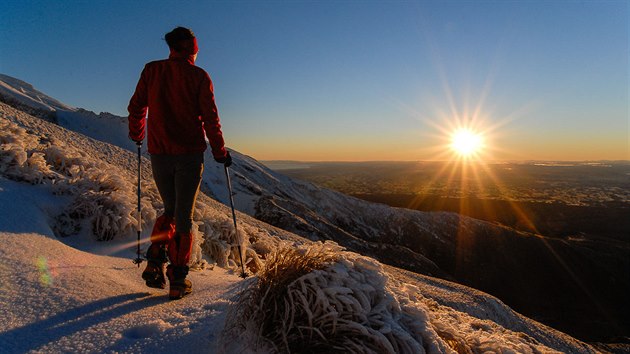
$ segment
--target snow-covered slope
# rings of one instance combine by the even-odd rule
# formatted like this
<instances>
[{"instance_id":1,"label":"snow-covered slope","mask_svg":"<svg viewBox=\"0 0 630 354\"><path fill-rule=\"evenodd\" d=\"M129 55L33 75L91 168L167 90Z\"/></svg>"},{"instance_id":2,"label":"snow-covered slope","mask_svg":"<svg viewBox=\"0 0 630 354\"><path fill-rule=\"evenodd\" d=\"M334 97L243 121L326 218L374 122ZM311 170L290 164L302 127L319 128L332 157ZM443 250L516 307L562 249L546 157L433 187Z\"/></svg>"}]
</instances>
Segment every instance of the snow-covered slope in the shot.
<instances>
[{"instance_id":1,"label":"snow-covered slope","mask_svg":"<svg viewBox=\"0 0 630 354\"><path fill-rule=\"evenodd\" d=\"M95 254L71 247L63 243L75 243L77 238L91 236L86 232L59 241L49 225L50 211L63 206L63 199L53 195L42 186L11 181L0 176L0 310L2 317L0 324L0 353L44 352L49 353L97 353L108 352L131 353L196 353L216 351L215 340L222 329L226 309L237 288L238 277L219 267L192 272L190 277L195 287L195 295L180 302L167 302L165 293L148 288L140 280L140 270L126 258ZM91 242L79 242L99 253L111 253L111 244Z\"/></svg>"},{"instance_id":2,"label":"snow-covered slope","mask_svg":"<svg viewBox=\"0 0 630 354\"><path fill-rule=\"evenodd\" d=\"M0 94L6 98L13 100L27 106L39 109L50 111L62 110L71 111L75 109L35 89L32 85L18 79L0 73Z\"/></svg>"},{"instance_id":3,"label":"snow-covered slope","mask_svg":"<svg viewBox=\"0 0 630 354\"><path fill-rule=\"evenodd\" d=\"M75 110L60 110L56 112L57 124L70 130L79 132L94 139L107 142L111 144L128 150L132 150L136 149L136 145L128 137L127 119L108 113L103 112L99 114L80 108Z\"/></svg>"},{"instance_id":4,"label":"snow-covered slope","mask_svg":"<svg viewBox=\"0 0 630 354\"><path fill-rule=\"evenodd\" d=\"M194 294L178 302L169 302L164 292L146 288L140 280L140 271L128 259L87 252L68 246L55 237L51 228L47 225L49 216L47 210L63 202L40 186L11 181L1 177L0 182L0 282L0 309L4 315L0 326L0 345L3 353L41 352L54 353L68 352L169 353L232 352L234 343L225 339L219 343L227 312L232 308L235 295L252 279L244 283L234 274L219 267L192 272L190 276L194 284ZM356 260L354 266L379 281L374 285L379 291L378 282L386 282L398 298L385 300L402 305L407 317L417 328L416 337L433 339L423 347L434 348L430 352L453 352L444 337L475 349L498 350L521 352L594 352L588 346L516 314L495 299L474 290L434 279L400 274L395 269L388 274L376 264L364 263L362 267ZM102 243L96 247L102 253L111 252L109 245ZM392 310L394 315L401 310L382 308L385 314ZM72 237L90 236L83 233Z\"/></svg>"},{"instance_id":5,"label":"snow-covered slope","mask_svg":"<svg viewBox=\"0 0 630 354\"><path fill-rule=\"evenodd\" d=\"M450 213L425 213L370 203L290 178L269 169L251 157L232 151L235 162L231 169L237 209L257 219L312 240L332 240L353 251L375 258L384 263L416 272L459 282L494 294L521 311L578 335L607 339L626 333L628 310L618 311L627 291L619 291L619 269L628 269L627 254L617 252L612 254L605 247L589 245L572 240L552 239L516 231L512 229ZM55 121L63 127L134 152L136 147L127 138L127 123L125 118L105 113L97 114L83 109L59 110L55 111ZM224 204L229 204L223 166L215 163L208 150L202 188L206 194ZM28 102L54 101L17 80L8 78L3 84L14 91L35 96ZM622 290L630 287L628 280L622 280ZM622 267L606 266L620 263ZM124 180L132 180L133 176L126 176ZM146 180L151 180L146 169ZM587 268L583 264L595 264ZM545 305L539 302L545 297Z\"/></svg>"},{"instance_id":6,"label":"snow-covered slope","mask_svg":"<svg viewBox=\"0 0 630 354\"><path fill-rule=\"evenodd\" d=\"M0 346L4 352L172 352L229 351L231 346L217 346L226 311L232 310L234 296L240 288L252 286L255 276L243 282L232 274L237 265L229 209L204 194L200 195L195 214L198 229L191 277L195 285L195 294L178 302L167 302L165 293L144 287L139 277L141 271L129 261L134 255L135 191L133 183L136 165L135 155L131 152L46 122L0 103L0 284L0 306L6 320L0 323ZM370 259L354 255L330 271L344 269L366 275L359 290L347 283L334 291L343 291L348 301L369 287L375 299L384 299L380 294L385 293L389 305L378 310L386 319L386 325L370 330L386 336L392 328L407 328L421 349L432 352L476 351L485 350L521 352L593 352L592 348L566 335L517 314L495 298L475 290L441 280L382 266ZM244 214L238 214L239 228L244 236L249 270L254 271L262 265L267 254L280 245L309 245L310 241L254 219ZM143 160L143 249L151 226L160 209L159 198L150 177L149 161ZM205 188L220 197L222 182L218 170ZM263 167L249 172L255 176L268 173ZM247 170L246 158L239 155L237 163ZM257 193L255 188L241 203ZM239 188L250 189L244 181ZM228 334L221 343L230 343ZM96 238L112 240L97 243ZM280 180L270 173L267 178Z\"/></svg>"}]
</instances>

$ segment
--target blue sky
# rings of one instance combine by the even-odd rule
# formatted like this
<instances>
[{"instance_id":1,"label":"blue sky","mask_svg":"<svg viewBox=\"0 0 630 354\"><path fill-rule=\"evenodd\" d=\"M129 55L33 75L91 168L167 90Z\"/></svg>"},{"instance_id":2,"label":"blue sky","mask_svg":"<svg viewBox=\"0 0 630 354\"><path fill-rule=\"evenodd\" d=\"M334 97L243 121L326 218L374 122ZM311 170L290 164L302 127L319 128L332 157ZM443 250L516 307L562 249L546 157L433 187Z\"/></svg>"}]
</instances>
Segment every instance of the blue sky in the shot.
<instances>
[{"instance_id":1,"label":"blue sky","mask_svg":"<svg viewBox=\"0 0 630 354\"><path fill-rule=\"evenodd\" d=\"M228 146L259 159L326 160L421 160L450 158L447 135L457 126L466 125L486 134L485 159L630 159L628 116L628 45L629 13L627 1L404 1L20 1L10 0L1 2L0 72L25 80L44 92L68 104L92 110L126 115L126 107L144 63L166 57L169 52L162 36L178 25L190 27L198 36L200 51L197 64L211 74Z\"/></svg>"}]
</instances>

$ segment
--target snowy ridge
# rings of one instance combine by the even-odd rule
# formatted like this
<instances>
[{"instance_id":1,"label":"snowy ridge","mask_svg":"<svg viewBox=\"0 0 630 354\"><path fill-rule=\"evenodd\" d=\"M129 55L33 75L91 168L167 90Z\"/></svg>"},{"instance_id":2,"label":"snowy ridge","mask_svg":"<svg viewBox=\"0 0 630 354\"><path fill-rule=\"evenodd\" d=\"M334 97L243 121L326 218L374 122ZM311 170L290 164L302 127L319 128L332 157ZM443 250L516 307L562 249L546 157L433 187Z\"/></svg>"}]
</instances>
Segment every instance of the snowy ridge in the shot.
<instances>
[{"instance_id":1,"label":"snowy ridge","mask_svg":"<svg viewBox=\"0 0 630 354\"><path fill-rule=\"evenodd\" d=\"M127 119L105 112L99 114L79 108L71 111L65 110L57 111L56 116L57 124L70 130L79 132L94 139L101 141L105 141L121 148L133 151L136 149L136 145L128 137Z\"/></svg>"},{"instance_id":2,"label":"snowy ridge","mask_svg":"<svg viewBox=\"0 0 630 354\"><path fill-rule=\"evenodd\" d=\"M133 233L135 200L132 182L136 167L133 153L42 121L1 103L0 120L4 134L0 137L0 283L0 306L8 319L0 324L0 347L16 353L25 351L66 352L231 352L229 332L219 344L219 333L240 289L254 285L256 276L242 283L230 272L237 267L229 209L204 194L200 195L195 215L198 228L194 260L197 270L191 274L196 292L179 302L167 302L165 294L144 287L139 277L140 271L131 264L135 242ZM365 329L381 341L398 328L406 327L409 348L429 353L490 351L499 352L558 352L591 353L593 348L564 334L522 317L491 296L456 284L383 266L372 259L338 250L340 261L319 273L298 279L295 285L313 280L324 293L343 292L345 301L362 304L350 312L361 318L378 308L381 325ZM311 247L309 241L239 213L239 228L245 236L249 271L254 272L263 267L267 256L282 245L292 247ZM161 207L150 177L149 161L143 162L143 240ZM84 211L87 203L89 213L66 212L68 221L81 226L60 239L57 217L80 204ZM220 169L215 169L214 180L207 179L205 189L217 196L222 192ZM246 332L242 346L256 348L256 332ZM242 199L243 203L257 193L241 182L238 194L251 191ZM100 230L112 235L113 241L96 243ZM111 207L91 207L102 202L113 203ZM359 281L342 280L344 273ZM270 178L281 178L261 169ZM385 338L384 348L394 344Z\"/></svg>"},{"instance_id":3,"label":"snowy ridge","mask_svg":"<svg viewBox=\"0 0 630 354\"><path fill-rule=\"evenodd\" d=\"M34 108L50 111L65 110L73 112L74 108L46 95L35 89L32 85L18 79L0 73L0 94L8 98Z\"/></svg>"}]
</instances>

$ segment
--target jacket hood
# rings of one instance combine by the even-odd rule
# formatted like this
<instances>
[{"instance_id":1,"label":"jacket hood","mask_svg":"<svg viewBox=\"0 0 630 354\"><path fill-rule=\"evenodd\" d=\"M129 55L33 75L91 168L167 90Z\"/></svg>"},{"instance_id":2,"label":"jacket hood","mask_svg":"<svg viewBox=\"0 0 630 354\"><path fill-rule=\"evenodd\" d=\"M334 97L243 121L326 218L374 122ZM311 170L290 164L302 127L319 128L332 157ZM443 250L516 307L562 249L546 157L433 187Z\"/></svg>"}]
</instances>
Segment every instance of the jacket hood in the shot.
<instances>
[{"instance_id":1,"label":"jacket hood","mask_svg":"<svg viewBox=\"0 0 630 354\"><path fill-rule=\"evenodd\" d=\"M169 59L180 60L184 60L188 61L191 65L194 65L195 63L196 58L196 54L188 54L180 52L177 52L171 49L169 57Z\"/></svg>"}]
</instances>

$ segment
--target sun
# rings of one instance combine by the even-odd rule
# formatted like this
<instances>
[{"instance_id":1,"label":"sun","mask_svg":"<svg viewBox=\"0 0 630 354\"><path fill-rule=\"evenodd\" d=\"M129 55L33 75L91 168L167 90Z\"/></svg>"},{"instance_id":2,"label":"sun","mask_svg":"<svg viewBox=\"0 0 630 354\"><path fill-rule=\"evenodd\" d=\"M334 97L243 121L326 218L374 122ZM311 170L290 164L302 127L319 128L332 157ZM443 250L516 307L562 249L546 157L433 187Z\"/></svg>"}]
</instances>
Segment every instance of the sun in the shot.
<instances>
[{"instance_id":1,"label":"sun","mask_svg":"<svg viewBox=\"0 0 630 354\"><path fill-rule=\"evenodd\" d=\"M484 145L484 140L481 134L471 130L467 129L458 129L451 134L451 142L450 147L456 154L462 158L469 158L477 156L481 153Z\"/></svg>"}]
</instances>

